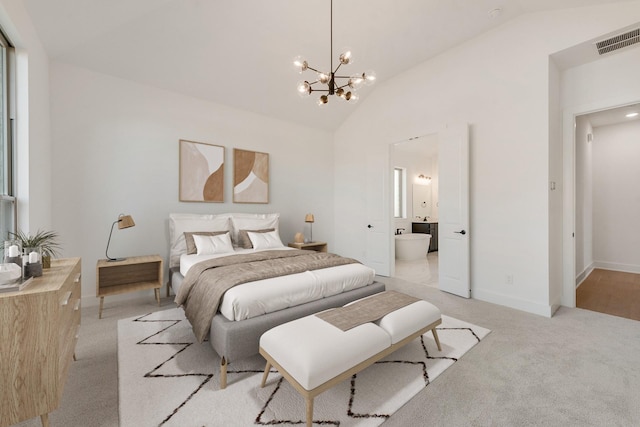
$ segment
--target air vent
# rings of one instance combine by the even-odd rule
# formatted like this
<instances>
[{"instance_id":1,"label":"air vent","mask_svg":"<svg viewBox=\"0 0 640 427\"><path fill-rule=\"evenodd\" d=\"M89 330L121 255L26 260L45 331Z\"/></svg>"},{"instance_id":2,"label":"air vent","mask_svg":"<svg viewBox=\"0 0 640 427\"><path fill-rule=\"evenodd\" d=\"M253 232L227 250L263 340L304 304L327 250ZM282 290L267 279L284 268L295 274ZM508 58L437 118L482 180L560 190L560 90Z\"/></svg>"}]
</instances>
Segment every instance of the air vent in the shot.
<instances>
[{"instance_id":1,"label":"air vent","mask_svg":"<svg viewBox=\"0 0 640 427\"><path fill-rule=\"evenodd\" d=\"M640 28L622 34L596 43L596 46L600 55L601 55L626 47L639 43L640 43Z\"/></svg>"}]
</instances>

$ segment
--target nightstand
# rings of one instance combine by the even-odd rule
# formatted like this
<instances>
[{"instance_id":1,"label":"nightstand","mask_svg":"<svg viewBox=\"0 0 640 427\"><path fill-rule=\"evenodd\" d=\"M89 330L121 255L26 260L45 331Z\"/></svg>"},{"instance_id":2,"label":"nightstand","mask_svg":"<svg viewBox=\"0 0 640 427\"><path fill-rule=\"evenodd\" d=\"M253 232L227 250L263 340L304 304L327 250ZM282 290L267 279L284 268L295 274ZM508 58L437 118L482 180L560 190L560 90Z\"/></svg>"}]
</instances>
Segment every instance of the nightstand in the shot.
<instances>
[{"instance_id":1,"label":"nightstand","mask_svg":"<svg viewBox=\"0 0 640 427\"><path fill-rule=\"evenodd\" d=\"M109 261L105 259L98 260L96 268L96 297L100 297L99 319L101 319L103 307L104 297L123 293L149 289L154 289L156 301L160 307L160 295L159 291L162 285L163 277L163 258L158 255L150 255L148 256L129 257L121 261Z\"/></svg>"},{"instance_id":2,"label":"nightstand","mask_svg":"<svg viewBox=\"0 0 640 427\"><path fill-rule=\"evenodd\" d=\"M325 242L310 242L308 243L289 243L288 246L297 249L312 250L320 252L327 252L327 243Z\"/></svg>"}]
</instances>

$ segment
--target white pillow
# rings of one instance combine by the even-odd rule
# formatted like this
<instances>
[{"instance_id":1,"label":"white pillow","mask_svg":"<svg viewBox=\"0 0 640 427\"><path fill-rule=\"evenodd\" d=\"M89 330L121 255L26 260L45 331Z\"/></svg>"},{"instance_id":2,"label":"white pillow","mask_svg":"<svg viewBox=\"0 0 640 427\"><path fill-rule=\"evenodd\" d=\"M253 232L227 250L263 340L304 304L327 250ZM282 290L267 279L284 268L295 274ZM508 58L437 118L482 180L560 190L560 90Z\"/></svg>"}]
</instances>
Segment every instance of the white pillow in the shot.
<instances>
[{"instance_id":1,"label":"white pillow","mask_svg":"<svg viewBox=\"0 0 640 427\"><path fill-rule=\"evenodd\" d=\"M267 232L263 233L259 233L248 231L247 233L252 244L254 249L271 249L280 248L284 247L284 246L279 236L277 231Z\"/></svg>"},{"instance_id":2,"label":"white pillow","mask_svg":"<svg viewBox=\"0 0 640 427\"><path fill-rule=\"evenodd\" d=\"M230 214L195 214L173 213L169 215L170 249L170 267L175 267L180 265L180 255L185 254L187 250L184 232L198 232L231 230Z\"/></svg>"},{"instance_id":3,"label":"white pillow","mask_svg":"<svg viewBox=\"0 0 640 427\"><path fill-rule=\"evenodd\" d=\"M229 233L214 236L198 235L193 235L194 240L197 250L197 255L207 255L234 252Z\"/></svg>"},{"instance_id":4,"label":"white pillow","mask_svg":"<svg viewBox=\"0 0 640 427\"><path fill-rule=\"evenodd\" d=\"M279 225L279 213L263 214L235 213L237 214L230 214L230 216L232 227L232 241L238 246L238 234L240 230L259 230L272 228L278 231Z\"/></svg>"}]
</instances>

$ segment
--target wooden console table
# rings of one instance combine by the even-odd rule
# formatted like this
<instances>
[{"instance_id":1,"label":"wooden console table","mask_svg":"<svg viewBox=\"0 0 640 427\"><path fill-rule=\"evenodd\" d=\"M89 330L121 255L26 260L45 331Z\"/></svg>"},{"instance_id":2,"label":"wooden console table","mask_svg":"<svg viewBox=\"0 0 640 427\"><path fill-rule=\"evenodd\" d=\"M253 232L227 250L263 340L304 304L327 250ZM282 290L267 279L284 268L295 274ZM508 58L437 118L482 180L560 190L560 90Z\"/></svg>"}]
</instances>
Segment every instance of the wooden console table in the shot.
<instances>
[{"instance_id":1,"label":"wooden console table","mask_svg":"<svg viewBox=\"0 0 640 427\"><path fill-rule=\"evenodd\" d=\"M105 259L98 260L96 270L96 297L100 297L99 319L101 319L103 309L104 297L130 292L149 289L154 289L155 297L159 307L160 303L160 289L162 285L163 277L163 258L158 255L150 255L146 256L130 257L120 261L109 261Z\"/></svg>"}]
</instances>

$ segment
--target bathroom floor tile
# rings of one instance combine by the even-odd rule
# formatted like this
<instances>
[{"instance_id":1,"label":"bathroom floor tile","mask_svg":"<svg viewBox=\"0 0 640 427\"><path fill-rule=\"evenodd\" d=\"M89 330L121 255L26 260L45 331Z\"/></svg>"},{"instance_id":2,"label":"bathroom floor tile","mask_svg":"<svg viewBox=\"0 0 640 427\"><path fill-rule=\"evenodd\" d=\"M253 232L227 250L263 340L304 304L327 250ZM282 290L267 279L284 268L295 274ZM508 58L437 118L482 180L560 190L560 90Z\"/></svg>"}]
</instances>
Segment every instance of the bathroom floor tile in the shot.
<instances>
[{"instance_id":1,"label":"bathroom floor tile","mask_svg":"<svg viewBox=\"0 0 640 427\"><path fill-rule=\"evenodd\" d=\"M438 286L438 251L427 254L424 260L407 261L395 260L395 277L411 282L437 288Z\"/></svg>"}]
</instances>

